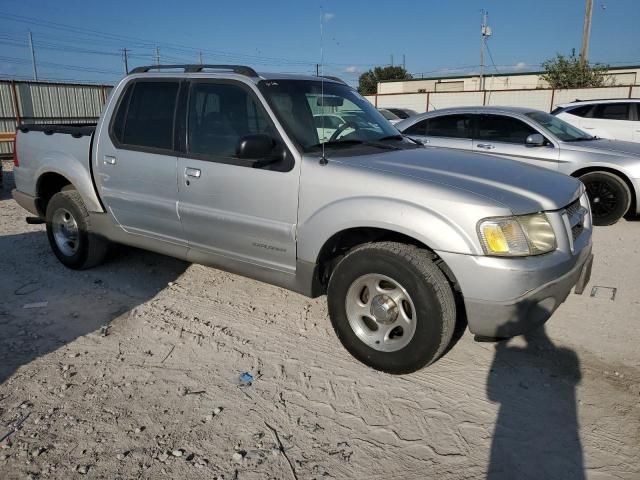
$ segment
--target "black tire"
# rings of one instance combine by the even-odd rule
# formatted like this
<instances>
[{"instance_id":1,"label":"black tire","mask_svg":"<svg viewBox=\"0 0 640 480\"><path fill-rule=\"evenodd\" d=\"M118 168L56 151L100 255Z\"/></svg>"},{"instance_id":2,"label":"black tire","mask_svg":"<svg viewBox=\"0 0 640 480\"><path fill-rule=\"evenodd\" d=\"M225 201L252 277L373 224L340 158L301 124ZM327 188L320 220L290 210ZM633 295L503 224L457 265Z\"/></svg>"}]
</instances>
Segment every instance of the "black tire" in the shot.
<instances>
[{"instance_id":1,"label":"black tire","mask_svg":"<svg viewBox=\"0 0 640 480\"><path fill-rule=\"evenodd\" d=\"M91 268L101 263L106 255L108 247L108 241L103 237L92 232L88 213L80 194L75 190L66 190L56 193L50 200L46 209L46 227L48 239L51 247L58 260L67 267L76 270ZM54 218L57 212L64 212L73 218L77 226L77 238L72 244L73 252L64 252L54 238Z\"/></svg>"},{"instance_id":2,"label":"black tire","mask_svg":"<svg viewBox=\"0 0 640 480\"><path fill-rule=\"evenodd\" d=\"M616 175L608 172L600 171L586 173L578 178L585 184L591 207L593 219L593 224L597 226L605 226L614 224L624 216L630 208L631 202L631 194L628 186L623 179Z\"/></svg>"},{"instance_id":3,"label":"black tire","mask_svg":"<svg viewBox=\"0 0 640 480\"><path fill-rule=\"evenodd\" d=\"M394 374L410 373L420 369L438 359L450 342L456 325L456 307L452 289L445 276L432 260L432 254L426 250L415 246L392 242L381 242L358 246L348 253L337 265L331 275L328 287L328 308L333 327L342 344L356 359L375 369ZM412 300L416 315L415 330L408 344L395 351L381 351L368 345L357 336L349 321L347 314L347 295L352 284L368 274L382 275L392 279L404 288Z\"/></svg>"}]
</instances>

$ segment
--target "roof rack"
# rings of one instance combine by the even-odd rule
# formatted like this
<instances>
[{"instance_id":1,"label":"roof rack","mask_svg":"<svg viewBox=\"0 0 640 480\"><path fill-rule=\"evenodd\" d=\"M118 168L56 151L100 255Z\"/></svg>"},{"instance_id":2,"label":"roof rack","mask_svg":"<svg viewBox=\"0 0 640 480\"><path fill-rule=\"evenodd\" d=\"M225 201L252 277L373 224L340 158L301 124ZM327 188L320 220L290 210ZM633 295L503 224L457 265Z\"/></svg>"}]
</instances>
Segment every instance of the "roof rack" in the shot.
<instances>
[{"instance_id":1,"label":"roof rack","mask_svg":"<svg viewBox=\"0 0 640 480\"><path fill-rule=\"evenodd\" d=\"M184 64L182 65L153 65L136 67L128 73L130 74L145 73L154 70L182 69L186 73L200 72L206 69L228 70L233 72L239 74L251 77L259 77L258 73L253 69L251 67L239 65L202 64Z\"/></svg>"},{"instance_id":2,"label":"roof rack","mask_svg":"<svg viewBox=\"0 0 640 480\"><path fill-rule=\"evenodd\" d=\"M625 102L630 100L632 101L636 101L639 99L635 97L630 97L628 98L610 98L588 99L576 99L569 103L586 102L590 102L609 101L614 101Z\"/></svg>"}]
</instances>

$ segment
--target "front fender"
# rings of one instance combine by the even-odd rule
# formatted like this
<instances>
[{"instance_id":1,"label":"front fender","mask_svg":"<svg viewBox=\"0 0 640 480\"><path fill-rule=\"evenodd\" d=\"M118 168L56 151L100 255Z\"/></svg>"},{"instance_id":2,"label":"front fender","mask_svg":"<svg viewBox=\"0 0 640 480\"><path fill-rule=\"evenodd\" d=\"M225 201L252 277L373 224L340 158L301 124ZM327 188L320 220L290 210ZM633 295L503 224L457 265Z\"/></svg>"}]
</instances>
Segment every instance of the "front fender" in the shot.
<instances>
[{"instance_id":1,"label":"front fender","mask_svg":"<svg viewBox=\"0 0 640 480\"><path fill-rule=\"evenodd\" d=\"M87 167L74 157L60 152L50 152L41 157L41 166L35 171L35 176L38 180L38 185L43 175L49 173L55 173L67 178L79 193L83 200L88 211L102 213L104 211L95 191L91 177Z\"/></svg>"},{"instance_id":2,"label":"front fender","mask_svg":"<svg viewBox=\"0 0 640 480\"><path fill-rule=\"evenodd\" d=\"M395 199L368 197L354 197L336 201L327 205L315 212L302 223L298 225L298 259L305 261L315 263L324 244L337 233L348 229L361 227L380 228L406 235L424 244L432 249L467 254L481 254L478 240L450 219L424 206Z\"/></svg>"}]
</instances>

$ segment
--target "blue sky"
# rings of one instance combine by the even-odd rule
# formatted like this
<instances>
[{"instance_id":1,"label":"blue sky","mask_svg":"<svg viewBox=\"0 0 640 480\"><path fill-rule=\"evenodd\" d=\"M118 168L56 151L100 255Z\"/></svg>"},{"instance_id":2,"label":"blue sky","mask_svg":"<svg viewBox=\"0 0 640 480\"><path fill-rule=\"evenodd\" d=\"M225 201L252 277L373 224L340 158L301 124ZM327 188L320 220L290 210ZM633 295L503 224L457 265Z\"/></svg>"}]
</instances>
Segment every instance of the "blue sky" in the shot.
<instances>
[{"instance_id":1,"label":"blue sky","mask_svg":"<svg viewBox=\"0 0 640 480\"><path fill-rule=\"evenodd\" d=\"M122 76L123 66L120 49L127 48L131 51L130 66L154 63L155 45L159 48L161 63L197 62L200 50L206 63L243 63L264 71L315 72L315 64L320 61L320 17L323 12L325 74L338 75L355 84L360 73L377 64L401 63L404 53L407 69L414 74L430 76L446 73L467 73L478 70L479 58L480 9L487 9L493 33L489 46L498 71L536 70L541 62L558 52L567 53L580 48L585 0L396 0L392 2L332 0L314 1L158 1L112 0L108 2L93 2L85 0L25 0L11 2L2 0L0 11L0 76L31 77L30 55L27 42L28 29L33 32L40 77L112 83ZM590 60L614 65L640 64L640 0L595 0L590 53Z\"/></svg>"}]
</instances>

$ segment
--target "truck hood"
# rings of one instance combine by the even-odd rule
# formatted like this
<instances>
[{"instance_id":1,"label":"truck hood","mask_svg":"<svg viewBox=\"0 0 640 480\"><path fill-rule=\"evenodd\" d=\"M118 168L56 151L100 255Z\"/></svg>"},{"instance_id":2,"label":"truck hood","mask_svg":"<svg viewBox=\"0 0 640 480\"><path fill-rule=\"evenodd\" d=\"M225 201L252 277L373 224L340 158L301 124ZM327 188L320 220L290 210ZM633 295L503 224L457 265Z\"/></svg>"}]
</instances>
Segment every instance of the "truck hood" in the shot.
<instances>
[{"instance_id":1,"label":"truck hood","mask_svg":"<svg viewBox=\"0 0 640 480\"><path fill-rule=\"evenodd\" d=\"M590 153L603 154L611 156L640 158L640 143L616 140L600 139L592 140L576 142L562 142L562 149Z\"/></svg>"},{"instance_id":2,"label":"truck hood","mask_svg":"<svg viewBox=\"0 0 640 480\"><path fill-rule=\"evenodd\" d=\"M444 185L490 199L507 207L516 215L532 213L545 210L557 210L569 204L580 195L583 187L579 181L571 177L546 169L527 165L519 162L496 157L433 147L408 150L388 151L365 156L350 157L343 162L393 174L407 176L427 182Z\"/></svg>"}]
</instances>

